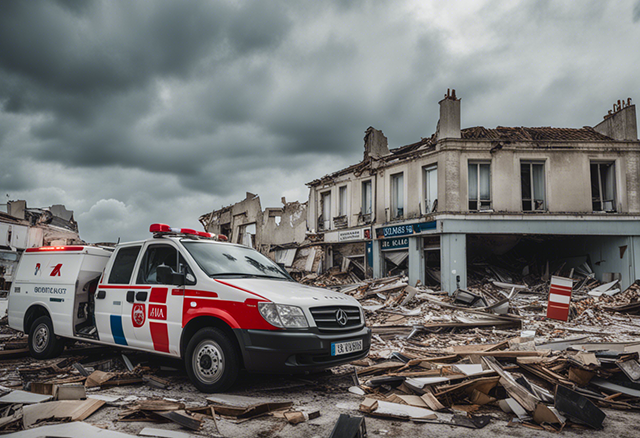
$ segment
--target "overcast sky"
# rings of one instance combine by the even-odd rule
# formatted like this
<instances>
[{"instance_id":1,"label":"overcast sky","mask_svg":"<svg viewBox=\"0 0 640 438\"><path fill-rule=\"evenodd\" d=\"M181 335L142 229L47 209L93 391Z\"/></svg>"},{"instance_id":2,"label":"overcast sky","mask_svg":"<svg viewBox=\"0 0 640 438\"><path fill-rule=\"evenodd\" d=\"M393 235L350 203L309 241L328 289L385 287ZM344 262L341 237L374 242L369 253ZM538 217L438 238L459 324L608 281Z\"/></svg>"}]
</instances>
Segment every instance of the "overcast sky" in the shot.
<instances>
[{"instance_id":1,"label":"overcast sky","mask_svg":"<svg viewBox=\"0 0 640 438\"><path fill-rule=\"evenodd\" d=\"M276 1L0 1L0 192L4 199L26 199L30 208L62 203L75 212L82 238L90 242L147 238L149 224L156 222L200 229L199 215L243 199L246 190L260 195L263 207L280 206L280 197L305 202L309 194L305 183L362 159L364 131L370 126L381 129L395 148L432 135L438 119L438 103L449 87L461 98L462 127L529 126L583 127L596 125L619 98L640 99L640 1L565 0L510 1Z\"/></svg>"}]
</instances>

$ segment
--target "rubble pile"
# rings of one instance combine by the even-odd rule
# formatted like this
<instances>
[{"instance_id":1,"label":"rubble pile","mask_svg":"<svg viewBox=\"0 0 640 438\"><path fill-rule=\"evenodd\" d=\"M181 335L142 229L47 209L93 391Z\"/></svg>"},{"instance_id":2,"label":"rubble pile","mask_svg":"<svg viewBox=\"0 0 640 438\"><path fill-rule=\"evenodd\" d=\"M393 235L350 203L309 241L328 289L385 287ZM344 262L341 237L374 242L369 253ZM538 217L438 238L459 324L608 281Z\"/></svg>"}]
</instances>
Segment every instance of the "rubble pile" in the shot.
<instances>
[{"instance_id":1,"label":"rubble pile","mask_svg":"<svg viewBox=\"0 0 640 438\"><path fill-rule=\"evenodd\" d=\"M340 392L357 401L348 414L340 414L331 436L366 436L365 420L370 417L478 429L493 423L557 432L569 428L607 428L607 409L640 412L640 341L639 335L640 281L621 292L617 281L601 284L586 269L575 280L568 322L546 318L550 281L527 275L509 275L509 271L483 265L485 278L450 295L434 287L411 285L404 275L363 281L336 269L321 276L307 275L302 281L344 292L360 302L374 337L368 358L334 369L333 373L297 380L303 382L285 389L276 397L195 394L193 399L171 397L172 390L181 391L186 379L183 372L151 361L138 361L132 353L78 343L67 349L61 358L43 361L28 358L27 339L0 323L0 433L22 434L36 429L41 436L88 436L96 431L71 425L76 422L90 429L91 416L106 409L115 411L106 427L121 430L129 424L159 425L135 429L141 436L221 436L218 424L239 424L266 416L279 424L291 426L320 420L330 413L300 401L295 387L308 386L321 398Z\"/></svg>"},{"instance_id":2,"label":"rubble pile","mask_svg":"<svg viewBox=\"0 0 640 438\"><path fill-rule=\"evenodd\" d=\"M364 397L359 410L371 415L481 428L491 421L502 420L534 428L558 431L568 426L602 428L605 415L601 407L628 410L640 410L640 393L636 388L640 378L640 365L638 361L640 342L611 344L591 343L582 338L553 343L537 344L534 337L515 337L496 343L460 345L439 349L433 348L420 352L415 348L391 354L387 360L380 363L369 361L358 363L353 372L355 385L349 391Z\"/></svg>"},{"instance_id":3,"label":"rubble pile","mask_svg":"<svg viewBox=\"0 0 640 438\"><path fill-rule=\"evenodd\" d=\"M344 272L335 266L323 274L311 273L303 276L299 273L293 272L291 273L296 280L302 284L311 285L318 287L324 287L339 286L347 284L359 283L361 280L351 271Z\"/></svg>"},{"instance_id":4,"label":"rubble pile","mask_svg":"<svg viewBox=\"0 0 640 438\"><path fill-rule=\"evenodd\" d=\"M591 297L574 303L579 320L584 315L605 313L603 317L598 314L597 318L605 318L613 312L617 312L631 314L638 314L640 311L640 281L637 281L623 292L617 293L613 295L607 295L606 293L596 297Z\"/></svg>"},{"instance_id":5,"label":"rubble pile","mask_svg":"<svg viewBox=\"0 0 640 438\"><path fill-rule=\"evenodd\" d=\"M372 416L479 428L497 419L538 429L559 431L568 426L602 428L605 415L601 408L640 410L640 363L638 357L640 346L637 314L640 310L640 281L621 293L617 281L601 284L586 263L580 268L566 269L562 266L551 274L573 275L573 295L568 322L546 318L551 276L547 267L540 278L525 270L525 275L515 275L507 270L488 265L477 265L469 287L451 295L422 285L410 286L406 277L400 276L336 285L336 274L313 280L357 298L364 308L367 321L374 333L369 358L354 364L353 377L355 385L349 391L363 397L359 411Z\"/></svg>"}]
</instances>

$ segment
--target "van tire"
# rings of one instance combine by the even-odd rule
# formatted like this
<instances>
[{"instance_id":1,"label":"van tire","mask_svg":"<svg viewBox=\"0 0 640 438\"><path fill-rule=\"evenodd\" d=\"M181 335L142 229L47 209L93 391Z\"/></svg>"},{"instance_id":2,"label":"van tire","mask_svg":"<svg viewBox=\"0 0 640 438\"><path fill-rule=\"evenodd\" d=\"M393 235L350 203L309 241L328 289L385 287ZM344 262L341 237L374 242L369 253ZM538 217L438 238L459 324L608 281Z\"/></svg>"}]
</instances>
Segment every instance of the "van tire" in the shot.
<instances>
[{"instance_id":1,"label":"van tire","mask_svg":"<svg viewBox=\"0 0 640 438\"><path fill-rule=\"evenodd\" d=\"M34 321L29 332L28 344L31 356L37 359L44 359L57 357L61 354L64 348L64 341L55 335L51 319L47 316L41 316Z\"/></svg>"},{"instance_id":2,"label":"van tire","mask_svg":"<svg viewBox=\"0 0 640 438\"><path fill-rule=\"evenodd\" d=\"M188 376L195 387L202 392L207 393L221 392L230 388L235 382L238 376L240 363L238 353L233 343L222 330L210 327L200 329L190 340L185 351L185 365Z\"/></svg>"}]
</instances>

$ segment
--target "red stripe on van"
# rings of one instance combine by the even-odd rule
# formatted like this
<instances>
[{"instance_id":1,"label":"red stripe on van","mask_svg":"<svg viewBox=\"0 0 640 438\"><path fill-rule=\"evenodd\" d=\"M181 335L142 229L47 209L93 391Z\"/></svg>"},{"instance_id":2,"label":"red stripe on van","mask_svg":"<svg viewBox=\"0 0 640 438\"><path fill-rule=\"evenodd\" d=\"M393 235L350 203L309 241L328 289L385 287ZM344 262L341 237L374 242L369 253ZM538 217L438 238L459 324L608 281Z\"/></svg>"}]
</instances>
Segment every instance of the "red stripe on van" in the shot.
<instances>
[{"instance_id":1,"label":"red stripe on van","mask_svg":"<svg viewBox=\"0 0 640 438\"><path fill-rule=\"evenodd\" d=\"M109 289L127 289L129 290L134 289L138 290L143 289L151 289L151 286L147 286L127 285L99 285L98 288Z\"/></svg>"},{"instance_id":2,"label":"red stripe on van","mask_svg":"<svg viewBox=\"0 0 640 438\"><path fill-rule=\"evenodd\" d=\"M200 297L217 298L218 294L216 292L199 290L186 290L185 293L185 297Z\"/></svg>"},{"instance_id":3,"label":"red stripe on van","mask_svg":"<svg viewBox=\"0 0 640 438\"><path fill-rule=\"evenodd\" d=\"M155 351L169 353L169 349L168 328L166 323L154 322L150 321L150 327L151 335Z\"/></svg>"},{"instance_id":4,"label":"red stripe on van","mask_svg":"<svg viewBox=\"0 0 640 438\"><path fill-rule=\"evenodd\" d=\"M271 301L256 293L240 287L220 280L214 280L219 283L242 291L256 296L266 301Z\"/></svg>"},{"instance_id":5,"label":"red stripe on van","mask_svg":"<svg viewBox=\"0 0 640 438\"><path fill-rule=\"evenodd\" d=\"M158 303L165 304L167 299L168 288L152 288L151 291L150 295L149 302L154 303Z\"/></svg>"}]
</instances>

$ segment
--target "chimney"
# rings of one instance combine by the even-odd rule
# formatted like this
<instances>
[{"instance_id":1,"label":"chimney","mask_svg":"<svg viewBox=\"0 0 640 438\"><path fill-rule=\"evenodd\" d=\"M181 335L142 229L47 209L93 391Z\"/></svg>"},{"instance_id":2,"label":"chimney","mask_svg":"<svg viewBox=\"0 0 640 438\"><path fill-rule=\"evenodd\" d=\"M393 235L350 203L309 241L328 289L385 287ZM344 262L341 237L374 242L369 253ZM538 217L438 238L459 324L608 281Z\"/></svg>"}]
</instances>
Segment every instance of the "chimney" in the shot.
<instances>
[{"instance_id":1,"label":"chimney","mask_svg":"<svg viewBox=\"0 0 640 438\"><path fill-rule=\"evenodd\" d=\"M364 160L366 160L370 157L376 159L389 154L388 143L387 139L382 132L382 131L374 129L373 127L369 127L365 132L364 143Z\"/></svg>"},{"instance_id":2,"label":"chimney","mask_svg":"<svg viewBox=\"0 0 640 438\"><path fill-rule=\"evenodd\" d=\"M635 105L631 104L631 97L624 101L618 100L613 106L613 110L610 110L602 122L595 126L594 130L613 139L623 141L627 140L634 141L638 141L637 128L637 122L636 118Z\"/></svg>"},{"instance_id":3,"label":"chimney","mask_svg":"<svg viewBox=\"0 0 640 438\"><path fill-rule=\"evenodd\" d=\"M448 138L461 138L460 123L460 99L456 98L455 89L451 90L448 89L444 99L439 102L440 108L440 117L436 131L437 140Z\"/></svg>"}]
</instances>

